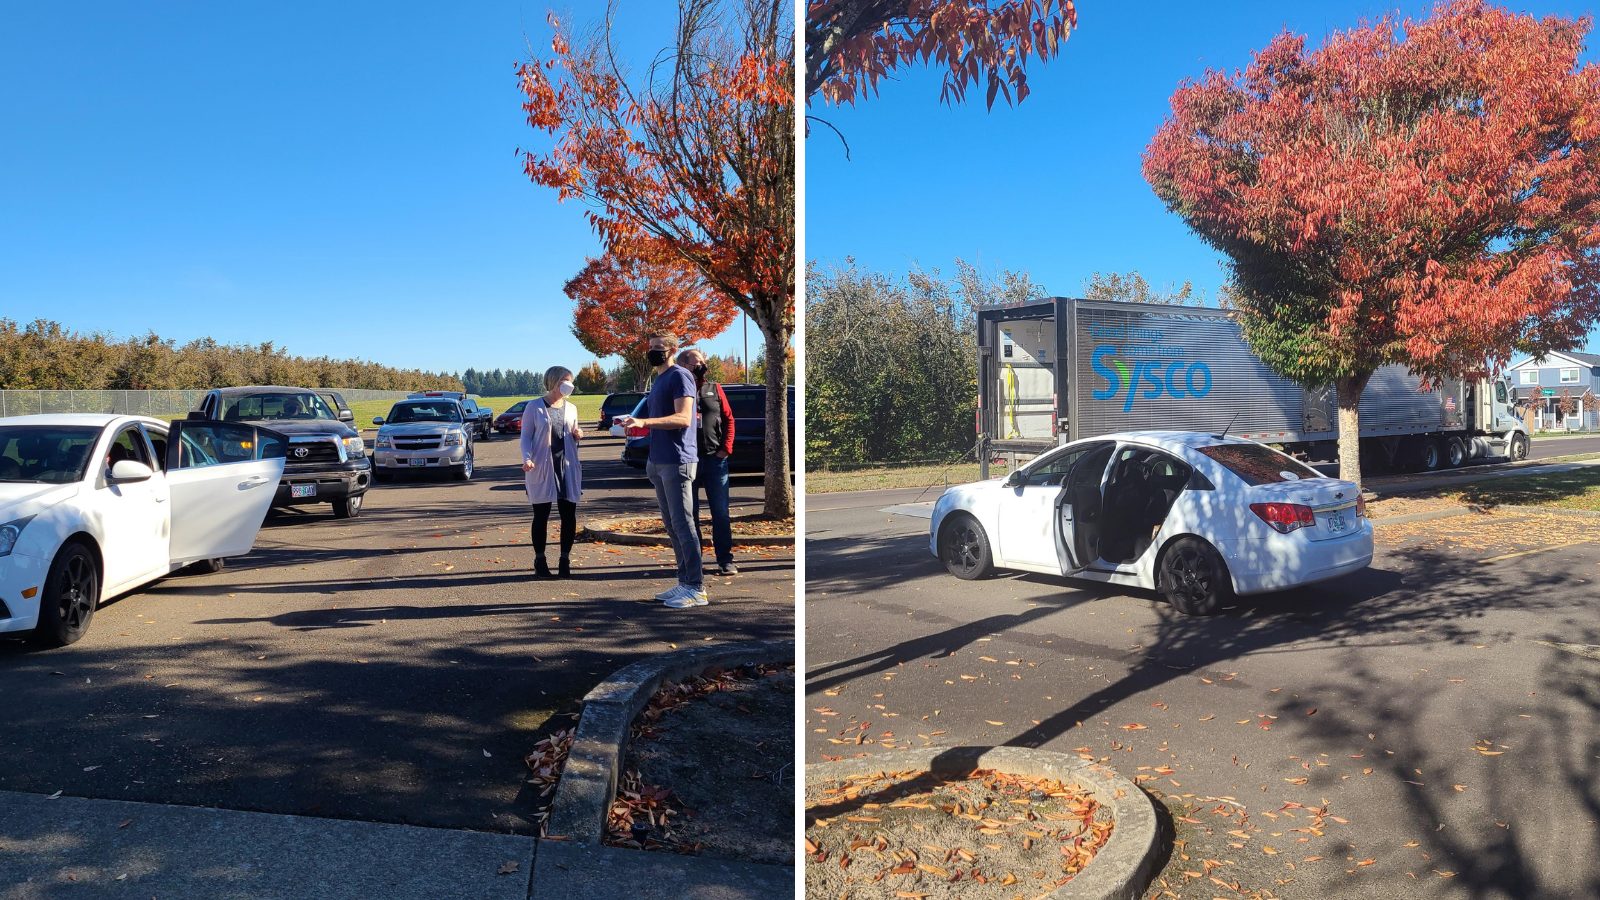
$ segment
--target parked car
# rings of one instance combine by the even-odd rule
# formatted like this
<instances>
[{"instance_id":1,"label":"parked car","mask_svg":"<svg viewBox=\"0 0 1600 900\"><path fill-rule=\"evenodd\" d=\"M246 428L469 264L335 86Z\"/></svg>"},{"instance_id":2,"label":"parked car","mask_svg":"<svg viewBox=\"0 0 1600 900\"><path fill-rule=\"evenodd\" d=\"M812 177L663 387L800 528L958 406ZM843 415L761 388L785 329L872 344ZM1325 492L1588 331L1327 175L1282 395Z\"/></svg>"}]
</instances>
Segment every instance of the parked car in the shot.
<instances>
[{"instance_id":1,"label":"parked car","mask_svg":"<svg viewBox=\"0 0 1600 900\"><path fill-rule=\"evenodd\" d=\"M606 395L600 407L598 426L600 430L610 430L615 416L632 412L644 398L644 394L636 392L619 392Z\"/></svg>"},{"instance_id":2,"label":"parked car","mask_svg":"<svg viewBox=\"0 0 1600 900\"><path fill-rule=\"evenodd\" d=\"M734 446L729 462L729 472L765 472L766 420L766 389L764 385L728 384L723 386L735 421ZM790 385L787 400L789 447L789 464L793 471L795 456L795 389Z\"/></svg>"},{"instance_id":3,"label":"parked car","mask_svg":"<svg viewBox=\"0 0 1600 900\"><path fill-rule=\"evenodd\" d=\"M517 401L509 408L494 419L493 426L496 431L507 434L520 434L522 417L528 401Z\"/></svg>"},{"instance_id":4,"label":"parked car","mask_svg":"<svg viewBox=\"0 0 1600 900\"><path fill-rule=\"evenodd\" d=\"M385 480L400 473L426 471L448 471L454 480L465 481L472 477L474 469L474 424L468 420L460 401L442 397L438 398L399 401L393 405L387 417L374 417L373 424L379 425L372 462L374 479Z\"/></svg>"},{"instance_id":5,"label":"parked car","mask_svg":"<svg viewBox=\"0 0 1600 900\"><path fill-rule=\"evenodd\" d=\"M362 438L349 418L342 418L318 392L305 388L281 386L246 386L209 390L195 412L200 418L265 426L288 436L287 464L272 504L276 507L330 503L337 518L359 517L365 494L371 485L371 467Z\"/></svg>"},{"instance_id":6,"label":"parked car","mask_svg":"<svg viewBox=\"0 0 1600 900\"><path fill-rule=\"evenodd\" d=\"M476 438L486 440L492 439L494 416L492 409L479 405L475 396L463 392L449 391L422 391L409 394L407 399L446 398L454 399L461 403Z\"/></svg>"},{"instance_id":7,"label":"parked car","mask_svg":"<svg viewBox=\"0 0 1600 900\"><path fill-rule=\"evenodd\" d=\"M286 436L255 425L192 419L167 424L151 418L100 414L22 416L0 419L0 633L27 632L38 643L61 647L83 637L99 604L193 563L214 572L225 558L249 553L285 467Z\"/></svg>"},{"instance_id":8,"label":"parked car","mask_svg":"<svg viewBox=\"0 0 1600 900\"><path fill-rule=\"evenodd\" d=\"M1367 567L1373 555L1373 530L1356 484L1325 476L1281 452L1248 440L1194 432L1131 432L1106 435L1065 444L1003 478L949 488L936 502L930 527L930 548L958 578L977 579L1004 568L1159 590L1179 612L1192 615L1215 614L1229 597L1287 589L1333 578Z\"/></svg>"},{"instance_id":9,"label":"parked car","mask_svg":"<svg viewBox=\"0 0 1600 900\"><path fill-rule=\"evenodd\" d=\"M765 472L766 389L763 385L725 384L724 389L735 421L734 447L729 466L730 472ZM611 425L611 433L626 440L622 453L623 462L635 468L644 469L648 452L648 429ZM788 398L790 466L794 464L794 431L795 392L791 385ZM629 414L637 418L644 415L645 399L640 399Z\"/></svg>"}]
</instances>

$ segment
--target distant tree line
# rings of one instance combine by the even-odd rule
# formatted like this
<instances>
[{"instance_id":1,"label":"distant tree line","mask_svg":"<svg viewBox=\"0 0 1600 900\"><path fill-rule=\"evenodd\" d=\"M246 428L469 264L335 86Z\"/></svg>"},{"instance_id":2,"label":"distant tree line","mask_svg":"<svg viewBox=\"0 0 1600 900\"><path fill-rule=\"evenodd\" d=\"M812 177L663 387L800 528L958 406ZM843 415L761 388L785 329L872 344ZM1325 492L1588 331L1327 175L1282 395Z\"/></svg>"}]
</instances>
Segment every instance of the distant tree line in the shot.
<instances>
[{"instance_id":1,"label":"distant tree line","mask_svg":"<svg viewBox=\"0 0 1600 900\"><path fill-rule=\"evenodd\" d=\"M120 340L101 332L85 333L70 331L57 322L40 319L25 325L0 317L0 390L134 390L201 389L238 385L265 384L381 390L462 389L460 380L451 375L390 367L367 361L293 356L270 341L258 345L222 344L208 337L180 344L152 333Z\"/></svg>"},{"instance_id":2,"label":"distant tree line","mask_svg":"<svg viewBox=\"0 0 1600 900\"><path fill-rule=\"evenodd\" d=\"M974 416L977 392L974 311L978 306L1040 298L1045 292L1024 273L1004 272L991 278L964 261L956 261L954 278L945 279L938 271L911 273L902 278L862 271L853 259L827 273L808 266L806 300L806 462L811 467L899 462L956 461L974 449Z\"/></svg>"}]
</instances>

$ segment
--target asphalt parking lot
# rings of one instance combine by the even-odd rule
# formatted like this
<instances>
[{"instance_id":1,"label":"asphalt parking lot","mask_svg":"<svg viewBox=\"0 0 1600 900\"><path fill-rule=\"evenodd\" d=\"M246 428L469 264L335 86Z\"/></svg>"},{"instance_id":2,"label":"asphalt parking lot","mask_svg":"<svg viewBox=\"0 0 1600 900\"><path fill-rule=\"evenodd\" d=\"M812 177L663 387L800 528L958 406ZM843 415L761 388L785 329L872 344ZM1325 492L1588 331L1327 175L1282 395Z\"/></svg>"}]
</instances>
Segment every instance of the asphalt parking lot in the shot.
<instances>
[{"instance_id":1,"label":"asphalt parking lot","mask_svg":"<svg viewBox=\"0 0 1600 900\"><path fill-rule=\"evenodd\" d=\"M712 605L682 612L665 608L651 597L672 582L670 550L578 544L572 581L533 581L527 510L515 440L499 437L477 447L478 476L468 485L434 480L380 485L369 493L362 518L340 522L322 506L270 516L252 553L213 575L178 574L100 608L85 639L59 651L38 651L19 640L0 639L0 693L6 714L0 734L0 790L167 803L526 833L533 804L522 759L540 735L566 724L576 699L614 669L648 655L711 641L789 638L793 633L793 553L787 549L744 552L739 577L707 579ZM640 474L618 462L621 441L607 437L586 441L583 518L654 510L654 494ZM736 477L733 503L760 507L760 477Z\"/></svg>"},{"instance_id":2,"label":"asphalt parking lot","mask_svg":"<svg viewBox=\"0 0 1600 900\"><path fill-rule=\"evenodd\" d=\"M1375 563L1358 576L1308 589L1244 600L1214 619L1183 618L1154 595L1025 574L970 584L950 577L927 551L927 520L883 511L900 494L814 495L808 508L806 758L811 762L898 747L1023 745L1103 760L1166 801L1177 844L1149 897L1600 897L1600 654L1600 520L1563 514L1467 515L1379 528Z\"/></svg>"}]
</instances>

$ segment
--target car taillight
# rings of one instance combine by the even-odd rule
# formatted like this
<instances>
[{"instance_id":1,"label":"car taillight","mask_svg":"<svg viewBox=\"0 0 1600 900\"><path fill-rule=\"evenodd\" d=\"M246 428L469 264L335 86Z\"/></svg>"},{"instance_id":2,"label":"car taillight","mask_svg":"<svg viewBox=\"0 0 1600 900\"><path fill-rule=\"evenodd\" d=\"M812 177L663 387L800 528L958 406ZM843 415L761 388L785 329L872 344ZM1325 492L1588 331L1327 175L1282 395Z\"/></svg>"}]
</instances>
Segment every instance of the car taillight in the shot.
<instances>
[{"instance_id":1,"label":"car taillight","mask_svg":"<svg viewBox=\"0 0 1600 900\"><path fill-rule=\"evenodd\" d=\"M1366 504L1364 496L1358 495L1356 506L1357 510L1357 514L1359 518L1366 518L1367 516Z\"/></svg>"},{"instance_id":2,"label":"car taillight","mask_svg":"<svg viewBox=\"0 0 1600 900\"><path fill-rule=\"evenodd\" d=\"M1315 517L1312 508L1304 505L1275 502L1250 504L1250 509L1272 528L1281 533L1288 533L1301 527L1315 527Z\"/></svg>"},{"instance_id":3,"label":"car taillight","mask_svg":"<svg viewBox=\"0 0 1600 900\"><path fill-rule=\"evenodd\" d=\"M642 427L630 427L625 429L625 433L628 438L637 438L646 437L650 431L646 428Z\"/></svg>"}]
</instances>

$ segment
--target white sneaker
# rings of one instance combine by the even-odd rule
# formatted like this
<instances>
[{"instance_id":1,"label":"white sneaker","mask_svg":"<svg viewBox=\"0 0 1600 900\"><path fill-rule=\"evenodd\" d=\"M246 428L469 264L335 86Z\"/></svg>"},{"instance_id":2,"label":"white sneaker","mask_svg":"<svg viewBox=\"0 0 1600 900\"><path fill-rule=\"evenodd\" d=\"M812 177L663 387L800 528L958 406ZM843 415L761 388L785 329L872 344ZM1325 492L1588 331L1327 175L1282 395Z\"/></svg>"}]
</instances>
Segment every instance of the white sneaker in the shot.
<instances>
[{"instance_id":1,"label":"white sneaker","mask_svg":"<svg viewBox=\"0 0 1600 900\"><path fill-rule=\"evenodd\" d=\"M697 589L685 586L682 594L664 601L666 606L677 609L708 605L709 601L706 592L702 589Z\"/></svg>"},{"instance_id":2,"label":"white sneaker","mask_svg":"<svg viewBox=\"0 0 1600 900\"><path fill-rule=\"evenodd\" d=\"M655 595L655 600L665 601L669 601L683 593L687 589L683 584L679 583L666 590Z\"/></svg>"}]
</instances>

